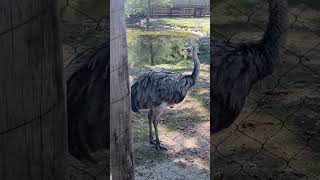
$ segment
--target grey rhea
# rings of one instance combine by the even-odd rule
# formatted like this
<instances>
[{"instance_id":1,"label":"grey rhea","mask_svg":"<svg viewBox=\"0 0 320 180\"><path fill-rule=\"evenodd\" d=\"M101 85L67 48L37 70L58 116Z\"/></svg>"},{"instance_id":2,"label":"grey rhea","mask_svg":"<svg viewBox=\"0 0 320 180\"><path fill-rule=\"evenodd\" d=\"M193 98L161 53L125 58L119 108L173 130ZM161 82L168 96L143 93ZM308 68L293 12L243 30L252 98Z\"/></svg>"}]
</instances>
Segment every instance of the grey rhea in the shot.
<instances>
[{"instance_id":1,"label":"grey rhea","mask_svg":"<svg viewBox=\"0 0 320 180\"><path fill-rule=\"evenodd\" d=\"M215 133L230 126L238 116L251 89L254 84L272 73L279 60L282 49L286 46L288 22L288 4L286 0L268 0L269 6L269 20L266 31L261 39L257 41L237 43L229 42L231 41L221 42L217 42L211 39L211 83L212 90L210 98L211 104L211 117L212 123L210 132Z\"/></svg>"},{"instance_id":2,"label":"grey rhea","mask_svg":"<svg viewBox=\"0 0 320 180\"><path fill-rule=\"evenodd\" d=\"M155 144L158 149L166 149L165 147L161 146L158 134L158 130L159 116L164 109L167 105L171 105L179 103L184 99L190 87L194 86L196 83L199 75L200 67L200 62L198 56L198 47L191 47L190 49L192 57L194 62L194 66L192 74L188 75L184 75L172 72L166 71L151 71L135 79L131 87L131 107L134 112L139 112L140 109L149 109L148 113L149 129L149 140L151 144ZM155 140L153 139L152 126L153 125L155 132Z\"/></svg>"},{"instance_id":3,"label":"grey rhea","mask_svg":"<svg viewBox=\"0 0 320 180\"><path fill-rule=\"evenodd\" d=\"M90 152L94 152L109 149L109 108L106 108L106 104L108 104L110 100L109 96L104 94L109 94L109 82L110 78L109 59L107 55L110 48L109 41L106 42L94 48L89 49L80 54L76 55L71 61L69 65L65 67L64 75L65 77L67 97L68 135L69 152L78 159L93 162L97 162L91 154Z\"/></svg>"}]
</instances>

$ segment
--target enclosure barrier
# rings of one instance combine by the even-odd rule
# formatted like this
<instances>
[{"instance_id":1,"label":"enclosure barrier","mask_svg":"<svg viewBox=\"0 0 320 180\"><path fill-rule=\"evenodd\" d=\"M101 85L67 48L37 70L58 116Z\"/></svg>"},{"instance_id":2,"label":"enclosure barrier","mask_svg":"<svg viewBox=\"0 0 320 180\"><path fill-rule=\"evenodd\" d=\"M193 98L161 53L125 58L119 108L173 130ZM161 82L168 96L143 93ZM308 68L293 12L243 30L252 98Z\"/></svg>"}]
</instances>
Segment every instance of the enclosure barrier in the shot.
<instances>
[{"instance_id":1,"label":"enclosure barrier","mask_svg":"<svg viewBox=\"0 0 320 180\"><path fill-rule=\"evenodd\" d=\"M102 49L98 48L105 42L108 41L109 19L109 11L105 11L101 15L93 14L78 6L77 1L65 0L60 4L63 41L64 68L66 70L72 67L73 63L78 58L86 59L84 58L89 58L98 53ZM77 180L102 180L110 178L109 150L104 152L95 153L91 155L99 162L96 164L85 161L80 161L72 156L68 155L68 162L67 175L68 179ZM110 110L106 108L105 111ZM108 6L106 2L105 6ZM110 61L107 58L106 61ZM106 53L106 58L108 57ZM108 7L103 8L107 9Z\"/></svg>"},{"instance_id":2,"label":"enclosure barrier","mask_svg":"<svg viewBox=\"0 0 320 180\"><path fill-rule=\"evenodd\" d=\"M285 9L289 15L289 26L288 47L281 47L285 51L275 73L258 84L251 93L241 114L235 124L222 132L211 135L211 175L213 179L220 179L234 177L248 179L263 179L267 178L276 179L286 178L299 179L320 179L319 158L319 119L319 66L316 62L318 58L320 41L318 31L312 25L314 20L313 13L318 14L317 6L315 1L298 0L295 5L289 0L289 9ZM243 7L231 1L221 1L212 4L211 10L213 14L211 27L212 45L218 40L256 40L265 29L265 24L268 13L265 0L249 8ZM313 20L306 21L309 17Z\"/></svg>"}]
</instances>

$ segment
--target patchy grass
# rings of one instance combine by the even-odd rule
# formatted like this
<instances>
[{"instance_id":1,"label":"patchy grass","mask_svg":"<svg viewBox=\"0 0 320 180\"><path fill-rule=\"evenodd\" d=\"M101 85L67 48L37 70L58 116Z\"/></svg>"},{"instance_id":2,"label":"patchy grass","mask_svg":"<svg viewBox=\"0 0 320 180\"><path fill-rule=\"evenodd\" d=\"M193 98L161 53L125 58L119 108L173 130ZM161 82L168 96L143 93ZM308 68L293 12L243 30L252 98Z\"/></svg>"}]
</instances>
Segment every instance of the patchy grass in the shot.
<instances>
[{"instance_id":1,"label":"patchy grass","mask_svg":"<svg viewBox=\"0 0 320 180\"><path fill-rule=\"evenodd\" d=\"M210 18L164 18L160 19L160 22L165 25L176 26L182 28L188 28L192 29L199 30L209 33L210 31Z\"/></svg>"},{"instance_id":2,"label":"patchy grass","mask_svg":"<svg viewBox=\"0 0 320 180\"><path fill-rule=\"evenodd\" d=\"M139 30L132 28L127 28L127 40L130 41L134 40L139 36L161 36L178 37L184 38L191 37L196 37L196 35L190 32L185 31L169 30L171 29L161 30L154 30L150 31L144 30L143 29Z\"/></svg>"}]
</instances>

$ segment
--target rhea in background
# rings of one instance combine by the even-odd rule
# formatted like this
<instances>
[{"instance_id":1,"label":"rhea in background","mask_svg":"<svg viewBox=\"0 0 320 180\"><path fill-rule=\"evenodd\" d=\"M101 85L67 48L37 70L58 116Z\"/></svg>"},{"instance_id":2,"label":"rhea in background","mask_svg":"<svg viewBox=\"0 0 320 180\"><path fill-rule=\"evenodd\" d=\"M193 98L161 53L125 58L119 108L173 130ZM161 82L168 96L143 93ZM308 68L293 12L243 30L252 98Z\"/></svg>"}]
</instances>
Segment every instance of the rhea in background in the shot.
<instances>
[{"instance_id":1,"label":"rhea in background","mask_svg":"<svg viewBox=\"0 0 320 180\"><path fill-rule=\"evenodd\" d=\"M194 62L194 66L192 74L188 75L184 75L168 71L151 71L135 79L131 87L131 107L134 112L139 112L140 109L149 109L148 113L149 133L149 140L150 144L154 144L156 148L166 150L166 148L160 145L160 142L158 134L158 129L159 117L167 105L171 106L178 103L182 102L186 95L189 89L196 84L199 75L200 67L200 62L198 56L199 51L197 46L194 46L186 49L191 53L191 56ZM156 139L153 139L152 126L154 127Z\"/></svg>"},{"instance_id":2,"label":"rhea in background","mask_svg":"<svg viewBox=\"0 0 320 180\"><path fill-rule=\"evenodd\" d=\"M224 42L217 42L212 40L211 45L211 75L212 89L210 99L212 107L211 110L211 119L213 122L211 126L211 132L215 133L230 126L238 116L251 89L254 84L273 72L276 65L279 61L282 47L283 49L286 45L288 22L288 5L287 0L268 0L269 6L269 20L266 31L261 39L257 41L238 43L228 41Z\"/></svg>"}]
</instances>

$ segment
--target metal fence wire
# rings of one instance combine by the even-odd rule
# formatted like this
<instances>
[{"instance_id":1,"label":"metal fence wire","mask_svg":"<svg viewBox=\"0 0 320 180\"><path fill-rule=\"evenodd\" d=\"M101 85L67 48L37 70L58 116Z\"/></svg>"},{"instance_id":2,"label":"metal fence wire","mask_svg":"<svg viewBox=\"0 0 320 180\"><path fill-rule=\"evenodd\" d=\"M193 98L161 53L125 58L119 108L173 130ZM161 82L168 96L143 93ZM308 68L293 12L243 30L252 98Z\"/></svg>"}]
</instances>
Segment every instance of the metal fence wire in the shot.
<instances>
[{"instance_id":1,"label":"metal fence wire","mask_svg":"<svg viewBox=\"0 0 320 180\"><path fill-rule=\"evenodd\" d=\"M210 84L209 65L209 31L204 28L210 26L210 17L195 17L188 15L184 16L182 12L175 12L182 17L170 17L170 13L158 15L151 13L149 29L147 26L146 15L134 16L126 18L129 72L131 85L134 81L134 79L151 70L162 70L185 74L191 74L193 67L193 61L185 49L190 46L199 46L200 55L199 56L201 64L199 78L195 86L190 89L184 101L171 107L167 106L159 117L160 121L158 128L159 138L162 145L169 150L157 150L154 145L149 144L148 110L140 110L140 114L132 112L132 123L135 175L135 179L209 179L209 139L210 135L209 130L210 125L209 118L209 88ZM193 5L189 9L193 12ZM155 137L155 133L153 129L153 137Z\"/></svg>"},{"instance_id":2,"label":"metal fence wire","mask_svg":"<svg viewBox=\"0 0 320 180\"><path fill-rule=\"evenodd\" d=\"M107 41L108 30L107 13L109 13L106 9L107 3L100 3L103 1L88 2L76 0L62 0L60 3L60 13L62 26L63 42L63 52L64 68L67 69L73 62L78 57L82 55L86 56L86 53L91 54L95 54L95 51L99 51L99 47L103 43ZM101 163L95 164L81 162L78 160L70 156L68 163L68 170L67 175L69 179L90 179L95 180L100 179L104 179L109 176L109 163L102 163L103 161L108 162L106 155L100 152L93 155Z\"/></svg>"},{"instance_id":3,"label":"metal fence wire","mask_svg":"<svg viewBox=\"0 0 320 180\"><path fill-rule=\"evenodd\" d=\"M300 0L292 1L288 0L289 8L284 10L288 11L289 21L287 47L280 47L285 51L274 73L255 85L246 101L244 109L233 125L225 130L211 136L210 152L211 160L211 173L212 179L320 179L320 124L319 77L320 67L318 61L320 40L319 35L319 2L315 1ZM252 1L234 1L229 0L225 1L217 1L211 4L211 12L213 16L211 33L212 43L216 41L243 41L258 40L265 31L269 13L267 1L262 0Z\"/></svg>"}]
</instances>

